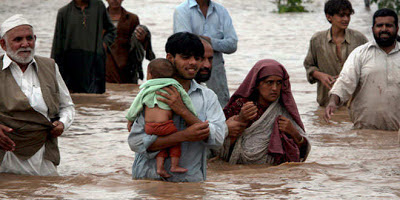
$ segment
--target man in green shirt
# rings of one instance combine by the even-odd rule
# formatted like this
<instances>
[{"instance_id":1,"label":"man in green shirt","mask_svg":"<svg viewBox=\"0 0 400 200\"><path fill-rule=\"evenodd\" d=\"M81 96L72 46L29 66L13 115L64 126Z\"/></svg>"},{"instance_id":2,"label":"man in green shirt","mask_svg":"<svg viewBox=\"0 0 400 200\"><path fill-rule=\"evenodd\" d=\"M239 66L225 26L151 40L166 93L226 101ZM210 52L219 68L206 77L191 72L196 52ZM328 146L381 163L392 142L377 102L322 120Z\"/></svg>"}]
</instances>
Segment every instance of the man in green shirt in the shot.
<instances>
[{"instance_id":1,"label":"man in green shirt","mask_svg":"<svg viewBox=\"0 0 400 200\"><path fill-rule=\"evenodd\" d=\"M317 101L320 106L326 106L329 100L328 93L340 72L349 54L357 47L367 42L368 41L364 35L358 31L347 28L349 24L351 14L355 14L351 4L348 0L328 0L325 4L325 9L324 9L328 22L331 23L331 29L326 30L315 33L311 38L308 53L304 61L304 66L306 70L307 80L312 84L316 82L318 83L317 90Z\"/></svg>"},{"instance_id":2,"label":"man in green shirt","mask_svg":"<svg viewBox=\"0 0 400 200\"><path fill-rule=\"evenodd\" d=\"M69 90L76 93L105 93L105 51L104 47L109 46L112 44L116 35L116 29L112 23L107 13L103 2L99 0L72 0L69 4L59 9L58 13L53 42L52 52L51 56L59 66L61 73Z\"/></svg>"}]
</instances>

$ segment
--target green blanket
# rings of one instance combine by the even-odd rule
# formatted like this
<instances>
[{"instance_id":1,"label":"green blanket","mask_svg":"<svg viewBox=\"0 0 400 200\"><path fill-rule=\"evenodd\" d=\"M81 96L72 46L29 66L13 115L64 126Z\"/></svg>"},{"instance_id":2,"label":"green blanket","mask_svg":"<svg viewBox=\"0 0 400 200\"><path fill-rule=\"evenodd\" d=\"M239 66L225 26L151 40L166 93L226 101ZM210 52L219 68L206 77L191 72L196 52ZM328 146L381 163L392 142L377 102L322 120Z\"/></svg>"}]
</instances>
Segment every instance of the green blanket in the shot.
<instances>
[{"instance_id":1,"label":"green blanket","mask_svg":"<svg viewBox=\"0 0 400 200\"><path fill-rule=\"evenodd\" d=\"M169 106L163 102L157 100L158 97L165 98L160 95L158 95L154 92L159 91L167 93L163 88L171 85L175 87L179 92L183 102L186 106L192 113L196 115L194 107L189 96L180 83L174 79L170 78L159 78L157 79L152 79L147 81L140 86L141 91L138 94L131 105L126 116L129 121L134 121L139 115L143 110L143 105L148 106L146 107L152 108L156 105L162 109L167 110L172 110Z\"/></svg>"}]
</instances>

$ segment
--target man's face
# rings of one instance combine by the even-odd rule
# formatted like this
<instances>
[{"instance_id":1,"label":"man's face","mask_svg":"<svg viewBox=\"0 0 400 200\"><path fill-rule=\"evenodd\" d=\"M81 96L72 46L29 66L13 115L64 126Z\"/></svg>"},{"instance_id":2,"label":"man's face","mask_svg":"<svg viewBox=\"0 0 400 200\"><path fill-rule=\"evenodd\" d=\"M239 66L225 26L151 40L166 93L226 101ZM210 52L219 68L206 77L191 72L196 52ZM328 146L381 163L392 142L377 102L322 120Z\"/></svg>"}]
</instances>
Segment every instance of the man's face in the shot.
<instances>
[{"instance_id":1,"label":"man's face","mask_svg":"<svg viewBox=\"0 0 400 200\"><path fill-rule=\"evenodd\" d=\"M5 50L8 56L14 61L20 64L26 64L32 61L34 54L34 52L36 37L33 33L32 27L28 25L22 25L14 28L7 32L5 37L0 40L1 47Z\"/></svg>"},{"instance_id":2,"label":"man's face","mask_svg":"<svg viewBox=\"0 0 400 200\"><path fill-rule=\"evenodd\" d=\"M375 19L375 23L372 29L374 36L375 39L378 45L384 47L388 47L394 44L395 41L397 36L398 28L395 24L395 20L394 17L390 16L387 16L383 17L376 17Z\"/></svg>"},{"instance_id":3,"label":"man's face","mask_svg":"<svg viewBox=\"0 0 400 200\"><path fill-rule=\"evenodd\" d=\"M209 43L205 42L202 39L202 41L204 48L204 55L203 60L202 60L200 69L197 74L195 80L200 83L203 82L208 81L211 75L212 66L213 56L213 51L212 47Z\"/></svg>"},{"instance_id":4,"label":"man's face","mask_svg":"<svg viewBox=\"0 0 400 200\"><path fill-rule=\"evenodd\" d=\"M346 11L342 11L338 14L334 14L333 16L329 15L326 15L327 19L331 22L332 26L333 27L344 30L345 29L347 28L350 22L351 16L351 12L348 10L344 10Z\"/></svg>"},{"instance_id":5,"label":"man's face","mask_svg":"<svg viewBox=\"0 0 400 200\"><path fill-rule=\"evenodd\" d=\"M196 75L200 68L201 61L202 61L200 57L196 57L191 55L176 54L174 58L172 54L168 53L167 55L167 59L171 62L173 63L176 68L177 72L177 78L183 79L186 80L190 80L194 79Z\"/></svg>"}]
</instances>

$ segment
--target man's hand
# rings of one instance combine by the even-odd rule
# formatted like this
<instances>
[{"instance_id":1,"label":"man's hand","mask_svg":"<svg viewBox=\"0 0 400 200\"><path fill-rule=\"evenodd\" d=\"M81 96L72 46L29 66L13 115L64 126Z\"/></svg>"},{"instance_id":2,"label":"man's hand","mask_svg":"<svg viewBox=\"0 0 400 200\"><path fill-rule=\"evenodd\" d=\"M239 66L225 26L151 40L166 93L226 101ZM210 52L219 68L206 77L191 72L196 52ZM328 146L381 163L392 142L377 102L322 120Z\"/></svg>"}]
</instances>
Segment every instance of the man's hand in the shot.
<instances>
[{"instance_id":1,"label":"man's hand","mask_svg":"<svg viewBox=\"0 0 400 200\"><path fill-rule=\"evenodd\" d=\"M183 133L184 141L199 141L207 139L209 137L210 131L208 121L203 122L197 123L196 123L188 127Z\"/></svg>"},{"instance_id":2,"label":"man's hand","mask_svg":"<svg viewBox=\"0 0 400 200\"><path fill-rule=\"evenodd\" d=\"M257 107L255 106L253 102L249 101L251 102L246 102L242 107L238 117L239 121L243 122L247 122L254 119L257 115L257 111L258 111Z\"/></svg>"},{"instance_id":3,"label":"man's hand","mask_svg":"<svg viewBox=\"0 0 400 200\"><path fill-rule=\"evenodd\" d=\"M7 151L14 151L16 146L14 142L5 134L5 132L10 133L14 130L13 129L6 126L0 124L0 149Z\"/></svg>"},{"instance_id":4,"label":"man's hand","mask_svg":"<svg viewBox=\"0 0 400 200\"><path fill-rule=\"evenodd\" d=\"M127 123L127 128L129 132L131 132L131 128L133 124L133 121L129 121L129 119Z\"/></svg>"},{"instance_id":5,"label":"man's hand","mask_svg":"<svg viewBox=\"0 0 400 200\"><path fill-rule=\"evenodd\" d=\"M332 76L322 72L316 71L314 71L314 74L313 72L312 76L320 81L326 88L331 89L336 80L337 76Z\"/></svg>"},{"instance_id":6,"label":"man's hand","mask_svg":"<svg viewBox=\"0 0 400 200\"><path fill-rule=\"evenodd\" d=\"M330 120L332 115L334 115L334 113L338 107L339 106L337 106L333 104L329 103L325 109L325 113L324 118L327 123L329 123L329 119Z\"/></svg>"},{"instance_id":7,"label":"man's hand","mask_svg":"<svg viewBox=\"0 0 400 200\"><path fill-rule=\"evenodd\" d=\"M236 115L231 117L226 121L226 122L228 129L228 136L231 137L237 138L238 137L243 133L247 126L247 123L236 120L235 120L238 116Z\"/></svg>"},{"instance_id":8,"label":"man's hand","mask_svg":"<svg viewBox=\"0 0 400 200\"><path fill-rule=\"evenodd\" d=\"M156 99L167 104L172 110L175 114L182 116L184 113L189 111L186 106L183 102L181 98L180 94L174 86L168 86L168 87L161 88L166 91L168 94L158 91L156 91L156 94L163 96L164 98L159 97Z\"/></svg>"},{"instance_id":9,"label":"man's hand","mask_svg":"<svg viewBox=\"0 0 400 200\"><path fill-rule=\"evenodd\" d=\"M329 102L325 109L325 113L324 117L325 121L329 123L329 121L334 113L338 107L340 100L339 96L332 94L330 98Z\"/></svg>"},{"instance_id":10,"label":"man's hand","mask_svg":"<svg viewBox=\"0 0 400 200\"><path fill-rule=\"evenodd\" d=\"M141 42L143 42L144 41L147 34L147 33L140 25L136 27L134 32L137 39Z\"/></svg>"},{"instance_id":11,"label":"man's hand","mask_svg":"<svg viewBox=\"0 0 400 200\"><path fill-rule=\"evenodd\" d=\"M64 125L63 123L59 121L54 121L56 122L53 122L54 127L50 132L52 136L56 138L57 137L61 135L63 133L64 129Z\"/></svg>"}]
</instances>

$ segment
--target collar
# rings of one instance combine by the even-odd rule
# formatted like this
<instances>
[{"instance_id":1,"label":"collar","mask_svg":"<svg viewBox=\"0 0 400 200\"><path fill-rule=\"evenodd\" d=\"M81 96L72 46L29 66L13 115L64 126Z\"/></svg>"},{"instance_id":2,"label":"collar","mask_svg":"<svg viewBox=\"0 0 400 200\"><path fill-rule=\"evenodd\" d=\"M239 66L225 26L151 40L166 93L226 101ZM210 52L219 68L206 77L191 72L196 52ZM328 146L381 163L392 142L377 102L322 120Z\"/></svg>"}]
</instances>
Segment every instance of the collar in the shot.
<instances>
[{"instance_id":1,"label":"collar","mask_svg":"<svg viewBox=\"0 0 400 200\"><path fill-rule=\"evenodd\" d=\"M376 42L374 38L373 40L371 40L368 44L368 49L372 47L378 48L380 49L379 45ZM393 48L389 54L390 54L400 51L400 42L396 40L396 44L394 48Z\"/></svg>"},{"instance_id":2,"label":"collar","mask_svg":"<svg viewBox=\"0 0 400 200\"><path fill-rule=\"evenodd\" d=\"M15 62L11 60L7 54L4 54L3 61L2 59L3 65L2 71L3 70L4 70L11 66L12 62L13 63L18 66L16 62L15 64ZM33 65L35 68L37 73L38 71L38 69L35 58L33 58L33 60L27 65L30 66L28 65Z\"/></svg>"},{"instance_id":3,"label":"collar","mask_svg":"<svg viewBox=\"0 0 400 200\"><path fill-rule=\"evenodd\" d=\"M125 8L121 6L121 16L120 14L121 18L123 15L125 18L129 18L129 15ZM110 7L108 7L106 8L107 12L109 11Z\"/></svg>"},{"instance_id":4,"label":"collar","mask_svg":"<svg viewBox=\"0 0 400 200\"><path fill-rule=\"evenodd\" d=\"M193 79L192 81L191 79L191 83L190 88L188 92L188 94L192 94L190 93L194 92L198 90L201 90L201 85L199 84Z\"/></svg>"},{"instance_id":5,"label":"collar","mask_svg":"<svg viewBox=\"0 0 400 200\"><path fill-rule=\"evenodd\" d=\"M71 2L74 6L76 8L80 10L81 10L81 8L77 6L76 2L74 1L76 0L72 0L72 2ZM85 7L85 10L90 8L91 4L91 0L88 1L88 5L89 6Z\"/></svg>"},{"instance_id":6,"label":"collar","mask_svg":"<svg viewBox=\"0 0 400 200\"><path fill-rule=\"evenodd\" d=\"M345 37L343 42L345 42L349 44L351 43L350 40L350 35L347 30L346 28L345 30ZM330 28L329 30L328 28L327 34L327 38L328 42L332 42L332 28Z\"/></svg>"},{"instance_id":7,"label":"collar","mask_svg":"<svg viewBox=\"0 0 400 200\"><path fill-rule=\"evenodd\" d=\"M198 6L199 8L199 6L196 0L188 0L189 5L189 9L190 8ZM213 9L215 5L214 5L213 1L210 0L209 9L212 8Z\"/></svg>"}]
</instances>

